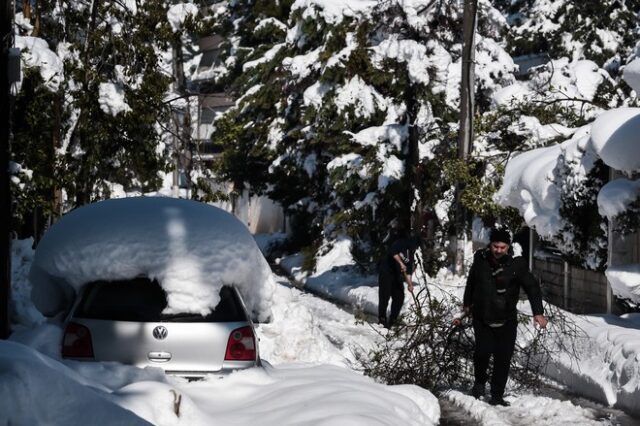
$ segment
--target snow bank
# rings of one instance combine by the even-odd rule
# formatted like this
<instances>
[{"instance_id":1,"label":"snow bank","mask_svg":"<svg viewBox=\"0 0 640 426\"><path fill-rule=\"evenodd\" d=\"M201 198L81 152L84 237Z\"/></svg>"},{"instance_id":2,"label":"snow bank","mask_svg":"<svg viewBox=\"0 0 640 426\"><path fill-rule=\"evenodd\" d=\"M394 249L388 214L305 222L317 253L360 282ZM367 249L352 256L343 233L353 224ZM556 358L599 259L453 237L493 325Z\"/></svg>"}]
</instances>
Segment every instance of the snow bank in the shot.
<instances>
[{"instance_id":1,"label":"snow bank","mask_svg":"<svg viewBox=\"0 0 640 426\"><path fill-rule=\"evenodd\" d=\"M37 248L30 276L33 285L32 298L37 308L49 316L63 309L81 287L90 281L126 279L142 275L158 280L168 295L167 312L188 312L207 313L218 305L220 288L227 283L239 287L248 308L263 320L268 317L271 298L275 283L268 265L246 227L232 215L218 208L194 201L156 197L141 197L109 200L81 207L67 214L47 232Z\"/></svg>"},{"instance_id":2,"label":"snow bank","mask_svg":"<svg viewBox=\"0 0 640 426\"><path fill-rule=\"evenodd\" d=\"M515 424L534 424L538 426L547 425L549 426L563 424L569 425L594 426L603 424L593 411L573 404L569 401L560 401L552 398L529 395L524 395L517 398L507 397L511 404L508 408L491 406L470 396L457 391L449 391L446 397L462 410L468 413L474 419L483 425L500 426L508 426L514 424L508 419L519 419ZM504 415L507 410L509 415Z\"/></svg>"},{"instance_id":3,"label":"snow bank","mask_svg":"<svg viewBox=\"0 0 640 426\"><path fill-rule=\"evenodd\" d=\"M107 424L145 425L150 424L162 425L255 424L277 426L307 424L434 425L438 422L440 413L438 401L430 392L413 385L387 386L344 368L326 365L316 366L292 364L275 368L270 366L238 371L222 379L218 378L191 383L178 380L167 381L164 377L130 367L116 366L115 375L122 379L124 372L137 370L141 373L108 384L100 383L109 379L111 364L70 362L67 366L18 343L0 341L0 424L34 424L68 425ZM177 398L180 398L178 417L174 411Z\"/></svg>"},{"instance_id":4,"label":"snow bank","mask_svg":"<svg viewBox=\"0 0 640 426\"><path fill-rule=\"evenodd\" d=\"M617 317L612 315L594 316L579 316L565 313L577 326L582 333L572 341L567 335L562 344L569 347L573 344L577 358L572 357L567 351L559 350L555 352L552 359L546 367L546 374L573 389L581 394L617 407L634 416L640 415L640 316L636 315Z\"/></svg>"},{"instance_id":5,"label":"snow bank","mask_svg":"<svg viewBox=\"0 0 640 426\"><path fill-rule=\"evenodd\" d=\"M31 284L27 278L29 269L31 268L34 254L32 247L33 243L33 239L27 239L23 240L11 240L11 290L10 311L12 327L15 330L24 327L30 327L42 323L45 319L42 315L33 305L31 301Z\"/></svg>"},{"instance_id":6,"label":"snow bank","mask_svg":"<svg viewBox=\"0 0 640 426\"><path fill-rule=\"evenodd\" d=\"M40 424L78 426L98 423L102 424L145 425L149 424L133 413L118 406L107 398L107 390L94 387L85 379L62 364L18 343L4 341L0 341L0 424L33 425Z\"/></svg>"}]
</instances>

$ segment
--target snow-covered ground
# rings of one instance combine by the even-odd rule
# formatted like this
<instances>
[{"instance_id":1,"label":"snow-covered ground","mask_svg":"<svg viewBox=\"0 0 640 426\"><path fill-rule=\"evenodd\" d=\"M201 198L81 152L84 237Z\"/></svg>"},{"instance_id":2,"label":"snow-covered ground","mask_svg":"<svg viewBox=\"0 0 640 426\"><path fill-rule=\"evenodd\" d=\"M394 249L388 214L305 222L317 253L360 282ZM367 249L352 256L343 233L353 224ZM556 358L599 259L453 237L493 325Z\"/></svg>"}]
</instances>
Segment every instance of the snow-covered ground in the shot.
<instances>
[{"instance_id":1,"label":"snow-covered ground","mask_svg":"<svg viewBox=\"0 0 640 426\"><path fill-rule=\"evenodd\" d=\"M272 296L271 321L257 326L264 368L240 371L222 379L216 378L195 382L166 376L157 368L140 369L115 363L91 363L61 360L58 354L61 330L58 322L45 320L30 302L28 274L34 256L30 240L13 243L13 333L9 342L0 342L0 419L1 423L32 424L46 423L61 424L115 423L144 424L144 420L156 424L245 424L258 422L262 425L305 424L437 424L440 416L439 403L431 393L412 385L390 386L379 384L357 372L356 352L365 353L382 342L385 331L376 325L356 322L354 316L332 303L292 287L286 277L276 277L276 286ZM604 316L571 316L584 332L577 340L578 360L559 356L547 368L548 374L574 391L638 415L640 347L640 315L622 317ZM481 424L608 424L594 410L549 397L517 392L511 387L506 395L512 407L493 407L455 389L443 396L467 417ZM377 306L375 277L361 277L346 265L339 266L337 248L318 263L326 269L312 276L302 273L297 256L280 259L280 265L298 278L300 284L312 283L313 290L356 306ZM450 291L461 291L464 279L443 271L430 281ZM284 236L255 236L259 246L265 249Z\"/></svg>"},{"instance_id":2,"label":"snow-covered ground","mask_svg":"<svg viewBox=\"0 0 640 426\"><path fill-rule=\"evenodd\" d=\"M61 360L60 353L62 331L59 319L47 319L39 313L31 299L32 277L38 277L37 300L56 299L61 289L60 280L68 275L64 265L74 264L73 283L81 283L87 280L117 278L131 265L143 267L136 274L153 272L158 265L146 263L144 252L169 253L164 259L169 263L177 258L198 259L192 252L194 240L178 249L172 245L173 237L186 235L205 236L214 244L221 238L234 247L241 243L249 250L239 261L237 250L225 250L221 245L207 264L209 273L219 277L230 264L242 269L235 276L246 276L260 266L242 263L254 243L243 241L244 227L237 228L226 213L220 214L208 206L193 206L198 203L168 199L126 199L78 209L56 224L42 241L42 252L31 250L31 241L14 241L12 264L12 334L9 341L0 341L0 424L32 425L37 424L81 425L92 424L128 424L185 425L237 424L284 425L290 424L425 425L437 424L440 414L439 402L430 392L414 385L386 386L351 370L356 351L367 351L375 345L381 330L364 324L356 324L354 318L327 302L319 301L289 287L286 279L276 283L269 272L269 280L252 284L269 288L270 321L257 327L264 366L235 372L225 377L212 376L197 382L166 376L160 368L150 367L142 369L111 362L104 363ZM174 278L193 276L201 263L183 261ZM199 299L203 284L191 283L197 287L181 297ZM128 215L112 215L114 206L131 208ZM208 209L202 222L189 220L202 208ZM262 294L264 288L243 288L242 293ZM90 249L90 260L85 259L85 249ZM146 245L131 252L136 243ZM91 225L90 217L100 217ZM203 301L192 300L197 306ZM27 274L36 269L38 274Z\"/></svg>"},{"instance_id":3,"label":"snow-covered ground","mask_svg":"<svg viewBox=\"0 0 640 426\"><path fill-rule=\"evenodd\" d=\"M629 314L618 317L614 315L579 315L563 312L567 319L576 324L576 335L563 337L557 344L575 350L573 356L556 348L549 348L555 353L545 370L549 378L565 386L573 393L584 396L612 407L617 407L640 418L640 314ZM449 399L465 410L469 410L472 417L484 424L510 424L509 418L521 418L527 410L540 417L541 424L592 424L595 420L593 412L572 406L570 402L514 393L513 387L507 399L512 402L512 407L497 409L454 390L448 394ZM377 316L377 285L375 277L358 275L347 267L326 269L310 274L303 272L301 256L292 256L279 260L280 265L292 275L302 286L322 295L350 304ZM434 288L461 296L464 289L465 278L453 275L444 269L435 277L429 278L429 285ZM318 259L318 264L328 263L335 253L330 251L322 259ZM425 284L417 274L414 278L417 290ZM551 334L558 331L557 325L552 320L548 327ZM413 301L407 292L405 299L405 309ZM522 302L519 308L527 312L529 303ZM527 330L521 330L518 338L525 339ZM505 415L496 417L496 412L505 412ZM495 418L503 419L494 423ZM532 410L533 406L541 409Z\"/></svg>"}]
</instances>

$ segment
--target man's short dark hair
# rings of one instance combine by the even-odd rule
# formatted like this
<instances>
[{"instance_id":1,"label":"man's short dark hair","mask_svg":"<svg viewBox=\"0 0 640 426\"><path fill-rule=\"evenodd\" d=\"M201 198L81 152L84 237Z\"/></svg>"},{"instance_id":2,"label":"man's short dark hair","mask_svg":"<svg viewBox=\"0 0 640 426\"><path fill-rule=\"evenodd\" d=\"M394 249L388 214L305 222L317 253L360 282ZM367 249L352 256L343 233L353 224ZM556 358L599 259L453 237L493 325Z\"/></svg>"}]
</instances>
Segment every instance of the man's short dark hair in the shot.
<instances>
[{"instance_id":1,"label":"man's short dark hair","mask_svg":"<svg viewBox=\"0 0 640 426\"><path fill-rule=\"evenodd\" d=\"M507 230L499 229L492 229L490 236L490 241L491 243L496 242L501 242L505 243L509 245L511 244L511 237L508 231Z\"/></svg>"}]
</instances>

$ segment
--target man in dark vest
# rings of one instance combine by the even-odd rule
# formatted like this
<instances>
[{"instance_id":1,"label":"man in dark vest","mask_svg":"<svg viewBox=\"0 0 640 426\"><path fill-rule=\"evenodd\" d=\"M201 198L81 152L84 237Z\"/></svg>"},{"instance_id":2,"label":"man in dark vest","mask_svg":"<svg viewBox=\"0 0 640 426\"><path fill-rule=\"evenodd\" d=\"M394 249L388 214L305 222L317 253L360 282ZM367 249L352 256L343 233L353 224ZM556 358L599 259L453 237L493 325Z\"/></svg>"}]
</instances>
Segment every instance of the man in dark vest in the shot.
<instances>
[{"instance_id":1,"label":"man in dark vest","mask_svg":"<svg viewBox=\"0 0 640 426\"><path fill-rule=\"evenodd\" d=\"M510 363L514 350L517 331L517 306L521 287L526 292L532 309L534 324L542 328L546 328L547 320L543 314L541 291L539 286L522 257L514 258L508 254L511 240L508 231L495 229L491 233L489 246L476 252L468 277L463 300L464 313L471 313L475 337L474 366L475 382L471 392L474 397L479 398L485 394L485 387L488 377L487 373L490 357L493 356L494 366L490 383L491 391L490 404L506 406L510 404L503 399L504 392L508 377Z\"/></svg>"},{"instance_id":2,"label":"man in dark vest","mask_svg":"<svg viewBox=\"0 0 640 426\"><path fill-rule=\"evenodd\" d=\"M404 282L406 282L409 292L413 291L412 275L414 271L414 255L416 250L420 244L420 239L419 235L412 235L411 237L399 238L394 241L380 263L378 280L379 288L379 323L388 328L394 324L398 317L404 301ZM389 299L391 299L391 308L388 320L386 315Z\"/></svg>"}]
</instances>

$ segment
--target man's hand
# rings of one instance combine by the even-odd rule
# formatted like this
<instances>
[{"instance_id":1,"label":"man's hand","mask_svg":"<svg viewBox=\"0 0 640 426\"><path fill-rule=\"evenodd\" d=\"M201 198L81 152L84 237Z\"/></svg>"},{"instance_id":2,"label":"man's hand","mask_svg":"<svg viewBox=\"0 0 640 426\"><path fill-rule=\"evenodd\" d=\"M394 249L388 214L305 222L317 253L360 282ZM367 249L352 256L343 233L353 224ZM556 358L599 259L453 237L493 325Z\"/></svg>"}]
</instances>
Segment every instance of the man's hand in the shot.
<instances>
[{"instance_id":1,"label":"man's hand","mask_svg":"<svg viewBox=\"0 0 640 426\"><path fill-rule=\"evenodd\" d=\"M409 292L413 293L413 287L412 278L410 274L405 273L405 280L407 284L407 289L408 287Z\"/></svg>"},{"instance_id":2,"label":"man's hand","mask_svg":"<svg viewBox=\"0 0 640 426\"><path fill-rule=\"evenodd\" d=\"M533 322L534 320L534 326L537 324L541 329L545 329L548 323L548 320L541 314L537 314L539 315L534 315Z\"/></svg>"},{"instance_id":3,"label":"man's hand","mask_svg":"<svg viewBox=\"0 0 640 426\"><path fill-rule=\"evenodd\" d=\"M452 324L454 326L458 327L462 325L462 321L465 317L469 315L470 311L470 307L468 306L464 306L463 308L463 312L461 312L460 316L457 317L453 319Z\"/></svg>"}]
</instances>

